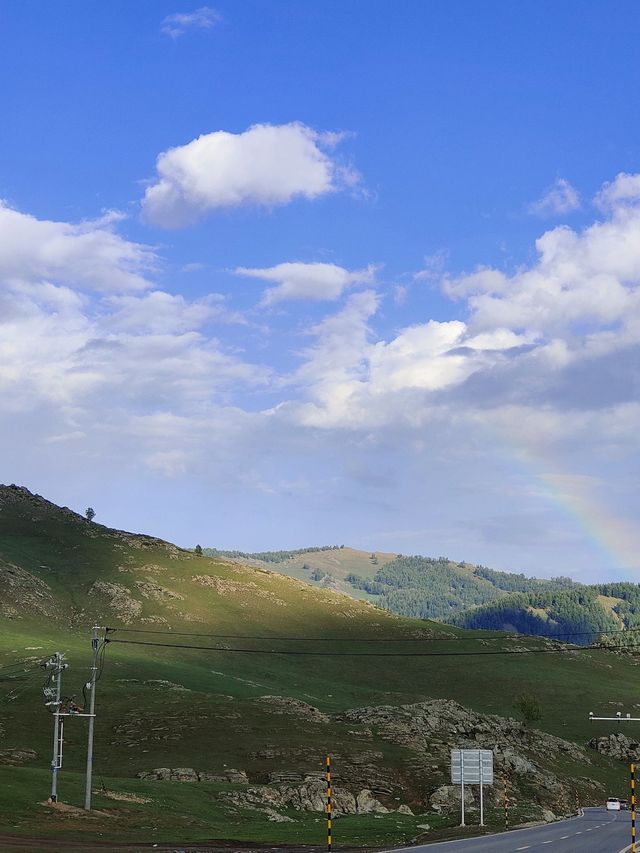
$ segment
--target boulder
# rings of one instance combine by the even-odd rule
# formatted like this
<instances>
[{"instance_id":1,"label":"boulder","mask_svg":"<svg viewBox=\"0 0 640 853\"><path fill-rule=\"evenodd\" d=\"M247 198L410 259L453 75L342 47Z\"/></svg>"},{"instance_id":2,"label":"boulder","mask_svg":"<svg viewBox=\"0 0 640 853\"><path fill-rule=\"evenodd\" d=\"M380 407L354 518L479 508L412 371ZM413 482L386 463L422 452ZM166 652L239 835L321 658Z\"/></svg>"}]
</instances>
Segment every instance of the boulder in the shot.
<instances>
[{"instance_id":1,"label":"boulder","mask_svg":"<svg viewBox=\"0 0 640 853\"><path fill-rule=\"evenodd\" d=\"M435 811L453 811L461 808L461 787L452 785L442 785L433 792L429 798L429 803ZM473 808L475 804L473 793L467 785L464 794L465 807Z\"/></svg>"},{"instance_id":2,"label":"boulder","mask_svg":"<svg viewBox=\"0 0 640 853\"><path fill-rule=\"evenodd\" d=\"M622 733L616 733L600 737L594 737L588 742L588 746L592 749L602 754L628 763L635 762L640 760L640 742L634 739L628 737Z\"/></svg>"},{"instance_id":3,"label":"boulder","mask_svg":"<svg viewBox=\"0 0 640 853\"><path fill-rule=\"evenodd\" d=\"M358 794L356 798L356 809L358 814L374 813L372 812L383 814L390 811L377 800L369 789L363 789Z\"/></svg>"}]
</instances>

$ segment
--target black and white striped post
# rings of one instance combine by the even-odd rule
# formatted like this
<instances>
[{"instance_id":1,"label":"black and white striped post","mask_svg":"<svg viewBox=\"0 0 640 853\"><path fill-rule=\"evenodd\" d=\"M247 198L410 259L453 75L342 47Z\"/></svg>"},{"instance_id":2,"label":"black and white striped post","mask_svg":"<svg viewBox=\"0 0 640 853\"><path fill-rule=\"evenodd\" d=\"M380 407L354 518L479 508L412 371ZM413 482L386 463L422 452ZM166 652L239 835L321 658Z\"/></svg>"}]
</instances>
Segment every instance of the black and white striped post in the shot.
<instances>
[{"instance_id":1,"label":"black and white striped post","mask_svg":"<svg viewBox=\"0 0 640 853\"><path fill-rule=\"evenodd\" d=\"M636 765L632 763L630 766L630 776L631 798L631 848L630 846L631 853L636 853L637 848L636 843L636 801L635 778L635 773Z\"/></svg>"},{"instance_id":2,"label":"black and white striped post","mask_svg":"<svg viewBox=\"0 0 640 853\"><path fill-rule=\"evenodd\" d=\"M331 853L332 849L332 803L331 780L331 762L330 755L326 755L326 799L327 821L327 849L328 853Z\"/></svg>"}]
</instances>

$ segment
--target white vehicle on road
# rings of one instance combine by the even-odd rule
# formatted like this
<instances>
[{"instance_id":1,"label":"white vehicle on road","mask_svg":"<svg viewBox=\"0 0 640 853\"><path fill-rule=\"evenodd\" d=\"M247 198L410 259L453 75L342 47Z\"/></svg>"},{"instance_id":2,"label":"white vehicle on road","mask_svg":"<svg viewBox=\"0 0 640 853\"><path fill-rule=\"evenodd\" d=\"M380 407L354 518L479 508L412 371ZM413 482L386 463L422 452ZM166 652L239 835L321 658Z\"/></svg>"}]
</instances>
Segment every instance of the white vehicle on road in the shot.
<instances>
[{"instance_id":1,"label":"white vehicle on road","mask_svg":"<svg viewBox=\"0 0 640 853\"><path fill-rule=\"evenodd\" d=\"M617 811L621 810L621 804L619 798L608 798L606 804L606 810L613 810Z\"/></svg>"}]
</instances>

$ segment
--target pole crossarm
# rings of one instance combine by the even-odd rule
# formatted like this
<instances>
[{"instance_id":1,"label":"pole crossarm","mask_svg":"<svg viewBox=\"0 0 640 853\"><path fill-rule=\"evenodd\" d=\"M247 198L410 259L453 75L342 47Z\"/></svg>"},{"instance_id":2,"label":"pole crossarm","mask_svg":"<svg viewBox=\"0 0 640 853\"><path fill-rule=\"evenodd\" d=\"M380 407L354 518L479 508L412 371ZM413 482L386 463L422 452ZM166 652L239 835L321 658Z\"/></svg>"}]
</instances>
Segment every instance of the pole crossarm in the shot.
<instances>
[{"instance_id":1,"label":"pole crossarm","mask_svg":"<svg viewBox=\"0 0 640 853\"><path fill-rule=\"evenodd\" d=\"M640 717L632 717L629 713L622 717L621 713L611 717L601 716L596 716L591 713L589 716L589 720L594 721L626 722L640 722Z\"/></svg>"}]
</instances>

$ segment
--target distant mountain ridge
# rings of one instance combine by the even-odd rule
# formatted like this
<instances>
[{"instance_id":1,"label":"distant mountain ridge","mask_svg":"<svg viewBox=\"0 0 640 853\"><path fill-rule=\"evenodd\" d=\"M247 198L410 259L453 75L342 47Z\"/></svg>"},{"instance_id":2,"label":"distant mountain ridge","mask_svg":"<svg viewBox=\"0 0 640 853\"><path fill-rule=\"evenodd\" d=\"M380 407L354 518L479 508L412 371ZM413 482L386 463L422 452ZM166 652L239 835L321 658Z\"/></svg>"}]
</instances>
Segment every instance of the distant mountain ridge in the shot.
<instances>
[{"instance_id":1,"label":"distant mountain ridge","mask_svg":"<svg viewBox=\"0 0 640 853\"><path fill-rule=\"evenodd\" d=\"M581 584L567 577L544 579L491 569L485 566L453 561L445 557L430 557L360 551L340 545L252 553L204 549L207 554L251 561L255 565L269 565L279 572L321 587L330 588L369 601L386 610L403 616L440 621L465 628L509 631L562 639L574 638L585 645L602 633L609 633L613 641L620 630L640 626L640 585L625 582L589 585Z\"/></svg>"}]
</instances>

